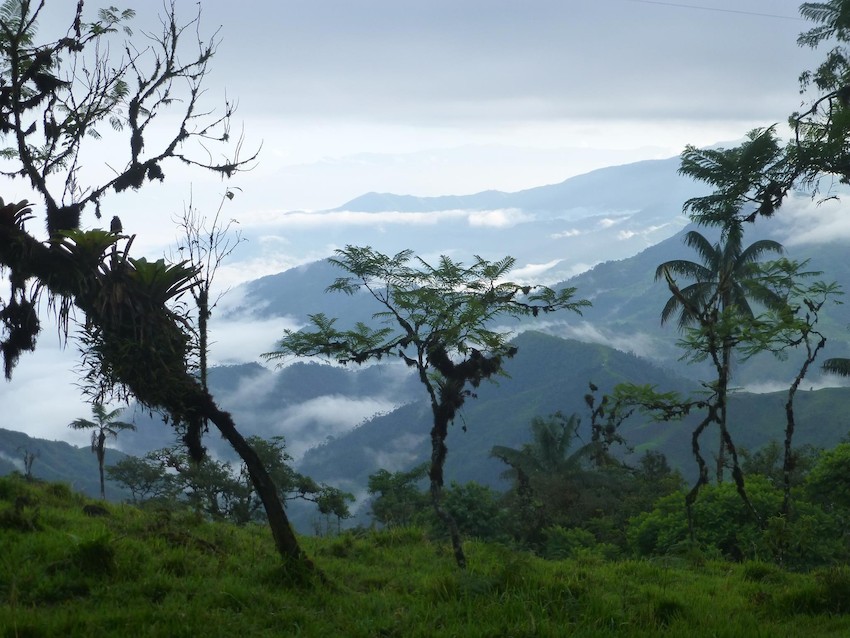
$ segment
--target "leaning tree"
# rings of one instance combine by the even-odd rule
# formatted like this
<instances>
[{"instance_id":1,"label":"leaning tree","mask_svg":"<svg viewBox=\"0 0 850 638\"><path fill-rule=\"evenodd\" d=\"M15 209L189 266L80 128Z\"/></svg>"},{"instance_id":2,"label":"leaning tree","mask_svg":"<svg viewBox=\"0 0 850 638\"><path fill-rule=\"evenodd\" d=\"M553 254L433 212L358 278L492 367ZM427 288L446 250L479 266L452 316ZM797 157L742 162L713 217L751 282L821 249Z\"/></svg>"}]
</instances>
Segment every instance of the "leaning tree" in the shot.
<instances>
[{"instance_id":1,"label":"leaning tree","mask_svg":"<svg viewBox=\"0 0 850 638\"><path fill-rule=\"evenodd\" d=\"M95 401L110 396L133 397L142 405L165 412L172 424L185 427L184 441L195 460L204 456L201 438L206 423L214 424L242 458L265 508L278 551L285 558L306 562L274 485L256 452L237 430L231 416L221 409L189 369L192 326L188 306L178 300L194 285L197 269L187 262L150 261L129 256L134 236L123 235L120 220L114 218L109 231L81 229L100 218L111 194L141 188L148 182L164 180L167 166L183 164L229 176L247 166L256 156L240 157L241 140L230 140L231 103L218 116L201 104L204 79L218 43L216 36L204 42L197 33L200 14L186 24L177 21L174 4L166 4L160 32L148 32L136 41L127 25L134 12L103 8L94 22L85 22L83 0L78 2L66 35L52 42L36 43L38 20L45 11L46 0L7 0L0 5L0 174L26 180L34 193L32 200L0 205L0 266L9 275L9 287L0 303L0 345L8 378L21 354L36 348L42 298L55 309L67 336L70 322L79 328L87 380ZM83 158L91 162L98 139L122 139L124 160L110 165L114 172L98 184L83 184ZM236 145L232 153L216 161L210 151L215 143ZM29 224L38 211L49 234L45 242Z\"/></svg>"},{"instance_id":2,"label":"leaning tree","mask_svg":"<svg viewBox=\"0 0 850 638\"><path fill-rule=\"evenodd\" d=\"M564 288L557 292L545 286L520 285L505 280L516 261L511 256L492 263L477 256L469 266L442 255L435 266L405 250L393 256L383 254L369 247L348 246L339 250L330 262L348 273L335 281L327 290L353 295L363 290L372 297L379 309L373 316L381 327L372 327L361 322L346 330L337 329L336 320L319 313L310 317L311 325L299 331L286 330L275 351L262 355L271 361L293 356L324 356L342 363L361 363L395 356L415 370L429 397L433 420L431 432L430 491L433 508L448 529L458 565L464 568L466 561L457 524L442 502L444 464L447 452L446 439L449 426L466 400L481 382L503 373L504 362L518 351L509 340L510 334L496 322L526 316L536 316L562 309L579 312L590 302L573 299L575 288Z\"/></svg>"}]
</instances>

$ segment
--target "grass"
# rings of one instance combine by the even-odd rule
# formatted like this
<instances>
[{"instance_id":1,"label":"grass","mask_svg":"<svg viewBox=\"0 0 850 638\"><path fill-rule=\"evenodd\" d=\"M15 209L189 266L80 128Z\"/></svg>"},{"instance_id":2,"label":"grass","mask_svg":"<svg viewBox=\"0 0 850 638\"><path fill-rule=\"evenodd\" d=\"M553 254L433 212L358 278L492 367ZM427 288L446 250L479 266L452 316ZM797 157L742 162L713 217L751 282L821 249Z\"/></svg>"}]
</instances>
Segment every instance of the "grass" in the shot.
<instances>
[{"instance_id":1,"label":"grass","mask_svg":"<svg viewBox=\"0 0 850 638\"><path fill-rule=\"evenodd\" d=\"M551 636L846 636L850 630L850 569L842 565L808 574L786 572L774 565L758 563L734 564L678 558L655 561L607 561L589 554L575 560L547 561L502 546L471 541L466 544L470 568L457 570L449 546L432 541L418 529L385 530L327 538L303 538L304 547L332 584L294 577L274 553L270 535L264 526L237 527L205 521L189 512L142 511L129 506L105 505L108 515L88 516L82 510L89 501L57 485L28 483L18 478L0 478L0 638L63 636L352 636L482 636L542 637Z\"/></svg>"}]
</instances>

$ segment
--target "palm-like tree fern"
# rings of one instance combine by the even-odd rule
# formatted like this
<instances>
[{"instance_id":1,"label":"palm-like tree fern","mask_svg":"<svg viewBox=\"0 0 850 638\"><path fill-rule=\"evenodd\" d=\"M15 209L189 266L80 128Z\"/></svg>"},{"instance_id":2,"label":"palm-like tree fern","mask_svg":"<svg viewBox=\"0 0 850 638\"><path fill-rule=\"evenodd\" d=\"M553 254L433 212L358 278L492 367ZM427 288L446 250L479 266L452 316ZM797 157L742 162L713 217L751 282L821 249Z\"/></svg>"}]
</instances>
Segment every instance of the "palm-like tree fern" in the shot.
<instances>
[{"instance_id":1,"label":"palm-like tree fern","mask_svg":"<svg viewBox=\"0 0 850 638\"><path fill-rule=\"evenodd\" d=\"M706 336L701 345L705 350L697 354L710 357L716 369L716 419L721 431L716 473L718 482L722 482L726 448L730 449L735 467L732 472L737 472L737 460L728 434L726 415L726 400L731 373L732 354L737 338L733 331L739 323L735 318L750 319L754 317L753 303L768 307L779 307L785 303L775 291L760 281L757 263L766 253L781 253L783 249L780 243L770 240L759 240L744 248L742 222L733 220L725 229L720 242L712 243L696 230L685 234L685 243L696 251L701 259L701 263L685 260L671 260L658 266L655 278L666 280L672 294L660 313L662 325L678 313L678 325L680 332L692 328L700 330ZM693 282L680 288L675 280L677 274Z\"/></svg>"},{"instance_id":2,"label":"palm-like tree fern","mask_svg":"<svg viewBox=\"0 0 850 638\"><path fill-rule=\"evenodd\" d=\"M93 421L81 418L76 419L69 424L70 428L76 430L92 429L91 442L91 451L97 455L99 471L101 499L105 499L104 465L105 453L105 443L108 438L117 439L119 432L129 430L136 430L133 424L117 420L123 409L119 408L107 412L106 408L100 403L96 402L92 404Z\"/></svg>"},{"instance_id":3,"label":"palm-like tree fern","mask_svg":"<svg viewBox=\"0 0 850 638\"><path fill-rule=\"evenodd\" d=\"M698 231L689 231L684 238L684 243L697 252L701 259L701 263L681 259L668 261L658 266L655 276L656 281L663 278L669 281L676 275L692 280L691 284L681 288L669 298L661 313L661 321L663 325L678 312L678 328L683 329L698 324L700 313L715 307L720 313L730 308L747 317L753 317L752 301L769 307L781 303L781 299L769 288L760 284L755 274L755 264L768 253L783 253L783 246L774 240L758 240L746 248L742 248L743 230L740 223L735 223L725 233L725 237L720 242L712 243Z\"/></svg>"}]
</instances>

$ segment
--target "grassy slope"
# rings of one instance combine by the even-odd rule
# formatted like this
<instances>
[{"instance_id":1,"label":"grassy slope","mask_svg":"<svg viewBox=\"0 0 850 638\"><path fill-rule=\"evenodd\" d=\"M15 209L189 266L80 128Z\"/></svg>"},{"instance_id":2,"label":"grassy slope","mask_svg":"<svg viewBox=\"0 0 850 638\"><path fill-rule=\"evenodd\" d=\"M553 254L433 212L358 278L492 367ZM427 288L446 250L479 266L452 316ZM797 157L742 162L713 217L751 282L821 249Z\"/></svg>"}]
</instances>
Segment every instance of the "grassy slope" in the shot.
<instances>
[{"instance_id":1,"label":"grassy slope","mask_svg":"<svg viewBox=\"0 0 850 638\"><path fill-rule=\"evenodd\" d=\"M548 562L498 546L468 542L469 570L456 570L448 547L428 540L417 530L381 531L358 538L303 539L307 549L332 585L294 578L279 565L266 528L205 523L190 515L143 512L127 506L108 506L108 516L88 517L81 512L86 500L55 484L30 484L9 476L0 480L0 599L0 636L289 636L658 636L843 636L850 632L849 606L850 572L845 567L813 574L791 574L761 563L740 565L671 559L662 562L630 561L607 563L594 559Z\"/></svg>"}]
</instances>

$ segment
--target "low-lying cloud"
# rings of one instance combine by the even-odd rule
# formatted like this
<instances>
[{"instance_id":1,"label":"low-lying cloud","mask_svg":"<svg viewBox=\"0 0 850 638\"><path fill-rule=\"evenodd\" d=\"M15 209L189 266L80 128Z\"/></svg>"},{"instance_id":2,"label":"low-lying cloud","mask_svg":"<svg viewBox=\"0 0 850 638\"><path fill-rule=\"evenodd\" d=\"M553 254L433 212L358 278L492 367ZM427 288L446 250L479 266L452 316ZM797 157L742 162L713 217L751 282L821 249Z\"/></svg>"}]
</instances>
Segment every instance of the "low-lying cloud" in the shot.
<instances>
[{"instance_id":1,"label":"low-lying cloud","mask_svg":"<svg viewBox=\"0 0 850 638\"><path fill-rule=\"evenodd\" d=\"M327 395L312 399L280 411L276 433L286 436L288 450L296 459L309 449L323 442L329 437L335 437L348 431L375 415L388 412L398 407L396 403L386 398L372 397L353 398L341 395Z\"/></svg>"},{"instance_id":2,"label":"low-lying cloud","mask_svg":"<svg viewBox=\"0 0 850 638\"><path fill-rule=\"evenodd\" d=\"M583 234L583 231L573 228L568 230L556 233L549 234L549 237L553 239L558 239L574 237Z\"/></svg>"},{"instance_id":3,"label":"low-lying cloud","mask_svg":"<svg viewBox=\"0 0 850 638\"><path fill-rule=\"evenodd\" d=\"M367 447L364 450L376 467L392 472L403 470L409 467L419 456L418 451L425 443L428 437L424 435L418 435L410 433L406 433L388 442L384 448L378 449Z\"/></svg>"},{"instance_id":4,"label":"low-lying cloud","mask_svg":"<svg viewBox=\"0 0 850 638\"><path fill-rule=\"evenodd\" d=\"M528 264L522 267L514 269L511 273L511 278L517 282L521 283L528 282L536 284L540 283L539 277L553 269L564 261L561 259L557 259L541 264Z\"/></svg>"},{"instance_id":5,"label":"low-lying cloud","mask_svg":"<svg viewBox=\"0 0 850 638\"><path fill-rule=\"evenodd\" d=\"M468 214L468 223L472 227L508 228L519 224L533 222L537 218L532 214L519 209L514 208L510 209L502 209L483 211L473 211Z\"/></svg>"},{"instance_id":6,"label":"low-lying cloud","mask_svg":"<svg viewBox=\"0 0 850 638\"><path fill-rule=\"evenodd\" d=\"M828 375L824 375L817 378L806 378L800 386L799 391L810 391L819 390L827 388L844 387L848 387L848 381L835 376ZM790 381L766 380L745 385L742 389L745 392L757 394L762 394L778 392L788 392L790 384Z\"/></svg>"},{"instance_id":7,"label":"low-lying cloud","mask_svg":"<svg viewBox=\"0 0 850 638\"><path fill-rule=\"evenodd\" d=\"M296 211L292 212L262 211L244 214L240 219L242 226L260 226L284 229L308 229L334 226L362 226L375 227L388 224L399 225L432 226L444 221L462 219L469 216L470 211L462 210L449 210L429 212L403 212L399 211L369 212L343 210L341 211L322 211L312 212Z\"/></svg>"},{"instance_id":8,"label":"low-lying cloud","mask_svg":"<svg viewBox=\"0 0 850 638\"><path fill-rule=\"evenodd\" d=\"M850 240L850 217L847 213L847 198L850 198L850 194L845 194L845 199L832 199L821 202L802 196L793 196L784 204L778 216L780 226L781 242L787 246L814 243L845 242Z\"/></svg>"},{"instance_id":9,"label":"low-lying cloud","mask_svg":"<svg viewBox=\"0 0 850 638\"><path fill-rule=\"evenodd\" d=\"M286 329L297 330L300 326L299 322L287 317L275 317L267 319L234 319L213 322L209 335L210 343L210 365L225 365L256 361L262 353L272 350L275 343L281 339Z\"/></svg>"},{"instance_id":10,"label":"low-lying cloud","mask_svg":"<svg viewBox=\"0 0 850 638\"><path fill-rule=\"evenodd\" d=\"M587 321L583 321L575 324L571 323L552 324L548 329L559 336L592 343L597 343L609 346L617 350L634 354L641 357L650 358L657 358L658 352L656 341L651 335L639 332L630 334L615 333L607 330L602 330Z\"/></svg>"},{"instance_id":11,"label":"low-lying cloud","mask_svg":"<svg viewBox=\"0 0 850 638\"><path fill-rule=\"evenodd\" d=\"M0 459L1 459L10 463L20 472L25 472L25 467L23 461L19 458L15 458L1 451L0 452Z\"/></svg>"},{"instance_id":12,"label":"low-lying cloud","mask_svg":"<svg viewBox=\"0 0 850 638\"><path fill-rule=\"evenodd\" d=\"M653 225L643 229L635 230L621 230L617 235L617 240L627 240L636 237L647 238L658 231L668 227L672 224L669 223L663 223L665 224Z\"/></svg>"}]
</instances>

